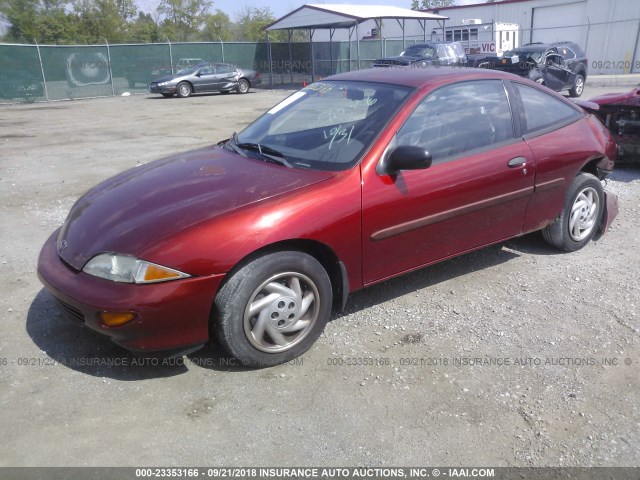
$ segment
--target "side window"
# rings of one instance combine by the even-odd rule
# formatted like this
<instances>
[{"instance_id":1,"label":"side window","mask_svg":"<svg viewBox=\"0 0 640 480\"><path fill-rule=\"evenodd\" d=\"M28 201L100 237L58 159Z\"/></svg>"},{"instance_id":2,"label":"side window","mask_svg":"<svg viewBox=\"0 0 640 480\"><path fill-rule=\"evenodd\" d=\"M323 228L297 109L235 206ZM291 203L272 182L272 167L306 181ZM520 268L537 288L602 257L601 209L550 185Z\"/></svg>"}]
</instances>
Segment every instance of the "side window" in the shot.
<instances>
[{"instance_id":1,"label":"side window","mask_svg":"<svg viewBox=\"0 0 640 480\"><path fill-rule=\"evenodd\" d=\"M429 94L418 106L397 133L398 145L408 145L425 147L431 154L434 164L443 161L447 158L513 138L514 134L509 103L501 80L484 80L480 81L463 82L443 87Z\"/></svg>"},{"instance_id":2,"label":"side window","mask_svg":"<svg viewBox=\"0 0 640 480\"><path fill-rule=\"evenodd\" d=\"M214 73L213 68L209 67L204 67L199 70L200 75L211 75Z\"/></svg>"},{"instance_id":3,"label":"side window","mask_svg":"<svg viewBox=\"0 0 640 480\"><path fill-rule=\"evenodd\" d=\"M566 47L562 47L561 49L560 47L560 52L564 59L568 60L572 59L576 57L575 53L570 49Z\"/></svg>"},{"instance_id":4,"label":"side window","mask_svg":"<svg viewBox=\"0 0 640 480\"><path fill-rule=\"evenodd\" d=\"M226 64L221 64L216 67L216 72L219 74L225 74L232 73L235 71L234 70L230 65Z\"/></svg>"},{"instance_id":5,"label":"side window","mask_svg":"<svg viewBox=\"0 0 640 480\"><path fill-rule=\"evenodd\" d=\"M523 120L523 133L530 133L580 117L580 113L568 105L550 95L535 88L514 82L513 85L517 93L521 100L521 106L523 110L523 114L521 120Z\"/></svg>"}]
</instances>

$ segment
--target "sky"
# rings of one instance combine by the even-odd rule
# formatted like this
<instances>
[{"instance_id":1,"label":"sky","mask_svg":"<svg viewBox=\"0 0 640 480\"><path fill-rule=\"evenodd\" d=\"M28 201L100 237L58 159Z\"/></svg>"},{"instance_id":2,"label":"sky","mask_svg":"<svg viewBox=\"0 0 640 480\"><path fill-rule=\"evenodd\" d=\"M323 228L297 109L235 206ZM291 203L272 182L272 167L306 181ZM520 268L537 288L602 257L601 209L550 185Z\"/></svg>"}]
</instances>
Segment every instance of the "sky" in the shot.
<instances>
[{"instance_id":1,"label":"sky","mask_svg":"<svg viewBox=\"0 0 640 480\"><path fill-rule=\"evenodd\" d=\"M276 18L280 18L295 9L305 4L318 4L323 3L328 5L332 3L341 4L384 5L410 8L411 0L337 0L333 1L323 0L308 0L306 1L294 0L213 0L213 10L219 9L226 13L234 21L246 7L254 7L258 8L269 7ZM154 12L160 0L137 0L138 7L148 12ZM456 0L455 5L464 5L474 3L483 3L485 0Z\"/></svg>"}]
</instances>

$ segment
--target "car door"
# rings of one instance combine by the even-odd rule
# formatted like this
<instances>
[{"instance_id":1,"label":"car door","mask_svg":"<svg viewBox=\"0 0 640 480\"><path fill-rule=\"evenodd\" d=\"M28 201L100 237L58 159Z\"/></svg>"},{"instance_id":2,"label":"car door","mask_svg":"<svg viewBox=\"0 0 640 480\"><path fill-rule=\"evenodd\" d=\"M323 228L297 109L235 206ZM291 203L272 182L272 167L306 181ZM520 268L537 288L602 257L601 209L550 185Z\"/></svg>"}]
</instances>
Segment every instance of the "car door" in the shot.
<instances>
[{"instance_id":1,"label":"car door","mask_svg":"<svg viewBox=\"0 0 640 480\"><path fill-rule=\"evenodd\" d=\"M549 52L545 57L545 61L543 66L539 68L541 74L544 80L545 85L555 91L559 91L569 86L573 86L575 79L575 73L565 66L563 57L559 54L555 52Z\"/></svg>"},{"instance_id":2,"label":"car door","mask_svg":"<svg viewBox=\"0 0 640 480\"><path fill-rule=\"evenodd\" d=\"M522 232L525 210L533 190L535 166L530 148L521 137L516 137L507 92L501 80L477 80L457 83L437 89L425 97L400 128L381 159L397 146L410 145L423 147L432 154L432 166L423 170L402 171L391 175L369 168L363 168L363 240L363 281L367 284L485 245L518 235Z\"/></svg>"},{"instance_id":3,"label":"car door","mask_svg":"<svg viewBox=\"0 0 640 480\"><path fill-rule=\"evenodd\" d=\"M204 66L198 71L194 77L193 84L195 92L209 92L215 90L216 80L215 72L214 67L208 66Z\"/></svg>"},{"instance_id":4,"label":"car door","mask_svg":"<svg viewBox=\"0 0 640 480\"><path fill-rule=\"evenodd\" d=\"M216 86L216 91L229 90L236 87L237 81L237 71L233 65L225 64L216 64Z\"/></svg>"}]
</instances>

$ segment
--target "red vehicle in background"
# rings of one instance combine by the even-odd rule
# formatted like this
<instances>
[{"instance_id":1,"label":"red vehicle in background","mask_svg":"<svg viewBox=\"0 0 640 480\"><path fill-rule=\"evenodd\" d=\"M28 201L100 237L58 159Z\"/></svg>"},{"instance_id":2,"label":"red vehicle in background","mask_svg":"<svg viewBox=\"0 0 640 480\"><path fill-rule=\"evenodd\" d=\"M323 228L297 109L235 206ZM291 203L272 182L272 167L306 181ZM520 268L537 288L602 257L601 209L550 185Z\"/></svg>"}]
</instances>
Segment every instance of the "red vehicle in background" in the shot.
<instances>
[{"instance_id":1,"label":"red vehicle in background","mask_svg":"<svg viewBox=\"0 0 640 480\"><path fill-rule=\"evenodd\" d=\"M611 132L618 146L618 162L625 163L640 162L640 88L636 87L629 92L607 94L589 99L600 106L596 113Z\"/></svg>"},{"instance_id":2,"label":"red vehicle in background","mask_svg":"<svg viewBox=\"0 0 640 480\"><path fill-rule=\"evenodd\" d=\"M121 174L95 187L77 201L62 227L53 233L42 249L37 270L41 280L71 318L133 351L167 350L179 353L198 348L215 336L227 351L246 365L265 366L283 363L305 352L319 337L332 312L342 310L350 292L452 257L537 230L552 245L564 251L577 251L610 222L617 212L615 196L605 193L601 182L613 169L617 146L602 122L569 100L527 79L494 70L443 68L436 69L382 68L339 74L310 85L277 104L240 133L216 145L152 162Z\"/></svg>"}]
</instances>

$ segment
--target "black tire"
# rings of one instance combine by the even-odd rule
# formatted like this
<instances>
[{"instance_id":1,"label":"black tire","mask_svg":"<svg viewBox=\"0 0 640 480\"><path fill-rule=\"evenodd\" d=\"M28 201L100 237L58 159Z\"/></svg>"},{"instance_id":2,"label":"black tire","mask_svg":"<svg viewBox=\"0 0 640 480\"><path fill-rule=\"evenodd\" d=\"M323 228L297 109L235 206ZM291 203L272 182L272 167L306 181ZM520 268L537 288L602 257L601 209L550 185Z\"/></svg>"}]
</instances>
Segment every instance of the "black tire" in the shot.
<instances>
[{"instance_id":1,"label":"black tire","mask_svg":"<svg viewBox=\"0 0 640 480\"><path fill-rule=\"evenodd\" d=\"M249 81L243 78L238 81L238 84L236 88L237 93L242 94L247 94L250 88L250 84Z\"/></svg>"},{"instance_id":2,"label":"black tire","mask_svg":"<svg viewBox=\"0 0 640 480\"><path fill-rule=\"evenodd\" d=\"M582 75L578 74L575 80L574 85L569 91L570 98L571 97L580 97L582 94L584 90L584 78Z\"/></svg>"},{"instance_id":3,"label":"black tire","mask_svg":"<svg viewBox=\"0 0 640 480\"><path fill-rule=\"evenodd\" d=\"M298 251L284 251L265 255L245 265L232 274L216 296L212 318L212 326L218 340L225 349L245 366L260 367L272 366L286 362L306 352L321 334L330 316L333 296L330 279L326 271L315 258ZM256 310L252 313L251 306Z\"/></svg>"},{"instance_id":4,"label":"black tire","mask_svg":"<svg viewBox=\"0 0 640 480\"><path fill-rule=\"evenodd\" d=\"M599 229L604 210L605 198L601 182L592 174L581 172L575 177L566 194L562 213L554 222L546 226L542 231L544 237L547 242L561 250L569 252L577 251L586 245Z\"/></svg>"},{"instance_id":5,"label":"black tire","mask_svg":"<svg viewBox=\"0 0 640 480\"><path fill-rule=\"evenodd\" d=\"M173 96L173 94L167 93L162 93L162 96L166 98L172 98Z\"/></svg>"},{"instance_id":6,"label":"black tire","mask_svg":"<svg viewBox=\"0 0 640 480\"><path fill-rule=\"evenodd\" d=\"M190 97L192 93L192 89L191 85L187 82L182 82L177 85L176 91L177 95L177 96L181 98L185 98Z\"/></svg>"}]
</instances>

